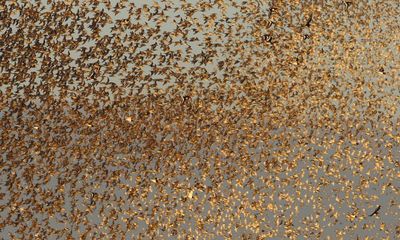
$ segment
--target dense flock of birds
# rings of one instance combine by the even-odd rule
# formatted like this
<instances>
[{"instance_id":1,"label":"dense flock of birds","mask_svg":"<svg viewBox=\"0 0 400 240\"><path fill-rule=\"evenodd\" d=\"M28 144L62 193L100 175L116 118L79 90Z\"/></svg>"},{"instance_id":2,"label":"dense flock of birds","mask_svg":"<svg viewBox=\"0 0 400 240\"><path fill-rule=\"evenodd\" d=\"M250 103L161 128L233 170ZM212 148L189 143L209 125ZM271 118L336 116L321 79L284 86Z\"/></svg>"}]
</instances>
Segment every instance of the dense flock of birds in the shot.
<instances>
[{"instance_id":1,"label":"dense flock of birds","mask_svg":"<svg viewBox=\"0 0 400 240\"><path fill-rule=\"evenodd\" d=\"M3 1L0 5L0 230L4 239L394 239L400 235L399 183L400 135L400 62L399 27L400 3L396 1L325 1L237 0L181 1L71 1Z\"/></svg>"}]
</instances>

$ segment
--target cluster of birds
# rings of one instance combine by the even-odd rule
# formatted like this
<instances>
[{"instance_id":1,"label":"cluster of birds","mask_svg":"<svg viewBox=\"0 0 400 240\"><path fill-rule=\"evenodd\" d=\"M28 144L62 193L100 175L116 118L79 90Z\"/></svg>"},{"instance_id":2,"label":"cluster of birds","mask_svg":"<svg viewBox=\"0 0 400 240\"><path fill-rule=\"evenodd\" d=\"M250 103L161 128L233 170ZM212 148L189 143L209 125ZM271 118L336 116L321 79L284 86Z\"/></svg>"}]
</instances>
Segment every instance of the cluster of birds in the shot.
<instances>
[{"instance_id":1,"label":"cluster of birds","mask_svg":"<svg viewBox=\"0 0 400 240\"><path fill-rule=\"evenodd\" d=\"M367 1L283 1L279 0L139 1L73 1L7 1L0 6L0 232L7 239L149 239L299 239L394 239L400 235L399 214L400 105L399 46L398 23L394 20L400 13L399 1L386 1L380 4Z\"/></svg>"}]
</instances>

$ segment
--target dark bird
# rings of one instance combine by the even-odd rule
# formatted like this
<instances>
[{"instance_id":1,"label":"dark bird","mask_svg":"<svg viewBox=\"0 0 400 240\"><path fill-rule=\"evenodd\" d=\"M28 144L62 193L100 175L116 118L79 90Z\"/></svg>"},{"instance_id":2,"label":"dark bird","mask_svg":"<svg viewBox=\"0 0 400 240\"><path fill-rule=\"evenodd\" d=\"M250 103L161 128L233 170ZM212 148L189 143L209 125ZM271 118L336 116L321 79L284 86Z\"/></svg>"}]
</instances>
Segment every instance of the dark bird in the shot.
<instances>
[{"instance_id":1,"label":"dark bird","mask_svg":"<svg viewBox=\"0 0 400 240\"><path fill-rule=\"evenodd\" d=\"M370 217L374 215L377 215L380 209L381 209L381 205L377 205L379 206L374 210L374 212L369 215Z\"/></svg>"}]
</instances>

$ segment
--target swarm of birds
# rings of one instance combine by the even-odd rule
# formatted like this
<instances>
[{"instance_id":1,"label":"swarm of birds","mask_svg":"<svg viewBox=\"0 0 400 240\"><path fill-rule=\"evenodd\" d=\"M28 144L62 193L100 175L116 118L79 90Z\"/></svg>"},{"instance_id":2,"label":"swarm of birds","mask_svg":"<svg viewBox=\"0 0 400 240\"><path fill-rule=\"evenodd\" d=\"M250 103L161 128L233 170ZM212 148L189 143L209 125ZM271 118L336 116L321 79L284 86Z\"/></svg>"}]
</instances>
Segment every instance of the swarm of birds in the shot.
<instances>
[{"instance_id":1,"label":"swarm of birds","mask_svg":"<svg viewBox=\"0 0 400 240\"><path fill-rule=\"evenodd\" d=\"M400 149L400 39L399 30L400 2L395 0L377 1L188 0L120 1L10 1L0 3L0 232L3 239L395 239L400 236L399 171Z\"/></svg>"}]
</instances>

